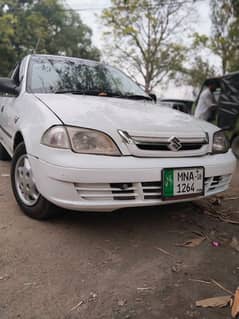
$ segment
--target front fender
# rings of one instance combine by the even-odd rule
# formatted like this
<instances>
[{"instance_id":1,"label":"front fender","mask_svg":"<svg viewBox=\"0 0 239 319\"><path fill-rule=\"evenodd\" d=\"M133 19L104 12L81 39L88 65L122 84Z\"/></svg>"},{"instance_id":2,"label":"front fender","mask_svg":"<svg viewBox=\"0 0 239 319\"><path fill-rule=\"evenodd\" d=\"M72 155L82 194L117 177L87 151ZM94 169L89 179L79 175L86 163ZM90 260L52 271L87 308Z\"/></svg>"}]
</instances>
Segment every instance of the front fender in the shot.
<instances>
[{"instance_id":1,"label":"front fender","mask_svg":"<svg viewBox=\"0 0 239 319\"><path fill-rule=\"evenodd\" d=\"M54 125L58 125L62 124L60 121L52 111L32 94L25 93L21 98L18 104L16 112L19 116L19 120L14 137L13 142L13 148L14 146L14 142L18 135L16 134L21 134L24 140L27 153L35 157L40 157L40 144L41 138L44 132L50 127Z\"/></svg>"}]
</instances>

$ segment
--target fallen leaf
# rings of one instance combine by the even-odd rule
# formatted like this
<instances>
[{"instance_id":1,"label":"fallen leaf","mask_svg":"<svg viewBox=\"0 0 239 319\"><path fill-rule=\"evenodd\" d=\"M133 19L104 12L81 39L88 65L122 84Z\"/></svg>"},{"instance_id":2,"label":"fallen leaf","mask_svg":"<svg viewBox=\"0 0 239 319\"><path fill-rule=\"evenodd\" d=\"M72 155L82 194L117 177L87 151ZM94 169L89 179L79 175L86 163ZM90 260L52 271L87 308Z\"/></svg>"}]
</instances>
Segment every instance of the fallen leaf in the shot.
<instances>
[{"instance_id":1,"label":"fallen leaf","mask_svg":"<svg viewBox=\"0 0 239 319\"><path fill-rule=\"evenodd\" d=\"M237 317L239 314L239 287L238 287L235 293L234 299L232 307L232 311L231 312L232 318L237 318Z\"/></svg>"},{"instance_id":2,"label":"fallen leaf","mask_svg":"<svg viewBox=\"0 0 239 319\"><path fill-rule=\"evenodd\" d=\"M193 248L198 246L207 238L205 237L198 237L196 238L195 238L188 240L185 242L181 244L176 244L176 246L184 247L188 247Z\"/></svg>"},{"instance_id":3,"label":"fallen leaf","mask_svg":"<svg viewBox=\"0 0 239 319\"><path fill-rule=\"evenodd\" d=\"M232 239L231 244L230 242L230 246L238 252L239 252L239 243L238 239L234 236Z\"/></svg>"},{"instance_id":4,"label":"fallen leaf","mask_svg":"<svg viewBox=\"0 0 239 319\"><path fill-rule=\"evenodd\" d=\"M89 301L96 301L97 296L98 297L96 293L92 292L91 291L90 296L88 300Z\"/></svg>"},{"instance_id":5,"label":"fallen leaf","mask_svg":"<svg viewBox=\"0 0 239 319\"><path fill-rule=\"evenodd\" d=\"M176 272L177 273L181 271L183 266L182 262L177 262L176 264L171 267L172 272Z\"/></svg>"},{"instance_id":6,"label":"fallen leaf","mask_svg":"<svg viewBox=\"0 0 239 319\"><path fill-rule=\"evenodd\" d=\"M176 273L180 272L181 269L180 269L179 265L174 265L173 267L172 265L172 269L171 267L172 272L176 272Z\"/></svg>"},{"instance_id":7,"label":"fallen leaf","mask_svg":"<svg viewBox=\"0 0 239 319\"><path fill-rule=\"evenodd\" d=\"M5 276L0 276L0 280L7 280L11 277L8 275L3 275Z\"/></svg>"},{"instance_id":8,"label":"fallen leaf","mask_svg":"<svg viewBox=\"0 0 239 319\"><path fill-rule=\"evenodd\" d=\"M126 300L119 300L118 302L118 306L122 306L121 307L125 305L126 304Z\"/></svg>"},{"instance_id":9,"label":"fallen leaf","mask_svg":"<svg viewBox=\"0 0 239 319\"><path fill-rule=\"evenodd\" d=\"M221 308L226 307L229 303L231 299L231 296L229 295L225 296L223 296L210 298L197 301L196 302L196 306L199 307L207 308L208 307L216 307Z\"/></svg>"}]
</instances>

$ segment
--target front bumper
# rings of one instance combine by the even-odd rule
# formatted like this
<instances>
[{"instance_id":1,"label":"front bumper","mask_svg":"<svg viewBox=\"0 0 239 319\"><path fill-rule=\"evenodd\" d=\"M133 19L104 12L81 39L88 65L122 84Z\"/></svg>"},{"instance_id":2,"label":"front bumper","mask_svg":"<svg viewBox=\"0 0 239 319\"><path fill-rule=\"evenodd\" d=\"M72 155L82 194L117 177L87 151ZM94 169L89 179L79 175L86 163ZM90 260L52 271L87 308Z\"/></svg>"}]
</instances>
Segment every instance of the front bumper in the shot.
<instances>
[{"instance_id":1,"label":"front bumper","mask_svg":"<svg viewBox=\"0 0 239 319\"><path fill-rule=\"evenodd\" d=\"M67 163L74 163L70 168L70 164L64 165L54 164L41 160L29 155L35 181L38 189L43 196L51 202L59 206L67 209L87 211L112 211L121 208L130 207L160 205L169 203L161 200L161 172L163 168L190 167L205 166L205 196L213 195L226 190L229 186L232 174L236 165L236 161L234 156L230 150L227 154L209 155L201 157L173 158L138 158L129 156L119 157L114 157L72 154L72 161L69 153ZM170 201L170 203L177 202L186 201L180 200Z\"/></svg>"}]
</instances>

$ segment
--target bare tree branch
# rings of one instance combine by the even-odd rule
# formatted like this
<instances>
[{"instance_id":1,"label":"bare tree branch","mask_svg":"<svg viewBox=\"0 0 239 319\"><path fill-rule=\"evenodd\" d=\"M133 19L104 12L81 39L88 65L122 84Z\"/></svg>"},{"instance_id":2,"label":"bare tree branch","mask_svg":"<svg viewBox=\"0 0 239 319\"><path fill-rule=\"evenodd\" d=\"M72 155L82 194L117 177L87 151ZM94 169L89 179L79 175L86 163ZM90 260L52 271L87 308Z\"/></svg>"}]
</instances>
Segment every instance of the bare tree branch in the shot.
<instances>
[{"instance_id":1,"label":"bare tree branch","mask_svg":"<svg viewBox=\"0 0 239 319\"><path fill-rule=\"evenodd\" d=\"M122 62L126 58L134 71L132 73L141 75L145 82L144 86L147 91L159 83L169 74L171 69L175 72L179 68L183 61L184 48L181 44L177 43L175 34L185 26L185 14L188 14L188 7L193 0L170 1L158 0L129 0L126 6L122 0L111 0L112 4L111 8L103 10L102 19L105 25L110 29L113 36L116 50L113 52L118 55L118 60ZM181 60L177 58L179 56Z\"/></svg>"}]
</instances>

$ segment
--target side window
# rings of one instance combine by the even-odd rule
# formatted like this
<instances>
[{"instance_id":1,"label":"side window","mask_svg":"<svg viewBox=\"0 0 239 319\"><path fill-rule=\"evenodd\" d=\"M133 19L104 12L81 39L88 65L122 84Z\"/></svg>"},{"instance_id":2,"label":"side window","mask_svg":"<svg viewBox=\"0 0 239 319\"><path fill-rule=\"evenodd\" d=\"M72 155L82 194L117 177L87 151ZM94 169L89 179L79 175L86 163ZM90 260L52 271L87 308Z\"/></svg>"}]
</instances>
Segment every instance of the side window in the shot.
<instances>
[{"instance_id":1,"label":"side window","mask_svg":"<svg viewBox=\"0 0 239 319\"><path fill-rule=\"evenodd\" d=\"M18 63L14 69L10 74L11 79L13 79L17 85L20 85L24 76L25 69L27 60L26 56L20 63Z\"/></svg>"},{"instance_id":2,"label":"side window","mask_svg":"<svg viewBox=\"0 0 239 319\"><path fill-rule=\"evenodd\" d=\"M57 70L57 66L52 64L47 60L40 60L35 63L31 63L31 71L30 80L29 82L31 90L33 90L39 93L43 93L50 92L55 88L56 90L59 85L57 84L61 82L60 76ZM61 62L60 65L62 64ZM64 68L64 63L63 66Z\"/></svg>"}]
</instances>

